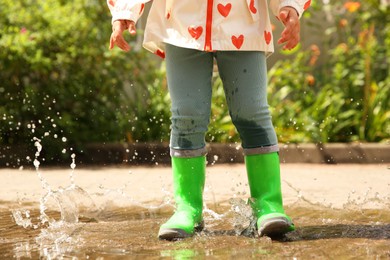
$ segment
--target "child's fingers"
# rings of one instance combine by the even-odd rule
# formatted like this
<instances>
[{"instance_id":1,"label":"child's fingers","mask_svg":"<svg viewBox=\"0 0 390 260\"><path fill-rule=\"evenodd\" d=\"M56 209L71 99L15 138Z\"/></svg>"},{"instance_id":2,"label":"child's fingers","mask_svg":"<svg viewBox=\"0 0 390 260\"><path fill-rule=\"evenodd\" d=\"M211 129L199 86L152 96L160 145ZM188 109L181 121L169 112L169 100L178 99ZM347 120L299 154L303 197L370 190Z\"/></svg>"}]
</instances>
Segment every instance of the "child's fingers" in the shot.
<instances>
[{"instance_id":1,"label":"child's fingers","mask_svg":"<svg viewBox=\"0 0 390 260\"><path fill-rule=\"evenodd\" d=\"M285 49L292 49L299 43L300 39L299 27L295 27L295 28L290 29L289 33L287 37L287 44L285 45Z\"/></svg>"},{"instance_id":2,"label":"child's fingers","mask_svg":"<svg viewBox=\"0 0 390 260\"><path fill-rule=\"evenodd\" d=\"M289 7L285 7L280 11L279 16L279 17L281 21L285 26L285 28L282 33L280 39L278 40L278 44L281 44L286 43L286 44L283 49L287 49L290 50L295 47L298 43L300 39L300 27L298 14L294 8Z\"/></svg>"},{"instance_id":3,"label":"child's fingers","mask_svg":"<svg viewBox=\"0 0 390 260\"><path fill-rule=\"evenodd\" d=\"M295 34L290 34L283 36L278 40L278 44L282 44L286 43L284 47L282 48L285 50L290 50L294 48L299 42L299 37Z\"/></svg>"},{"instance_id":4,"label":"child's fingers","mask_svg":"<svg viewBox=\"0 0 390 260\"><path fill-rule=\"evenodd\" d=\"M289 39L294 39L299 40L300 36L299 31L299 27L297 26L293 27L286 27L283 31L281 35L281 39L283 39L283 43L284 42Z\"/></svg>"},{"instance_id":5,"label":"child's fingers","mask_svg":"<svg viewBox=\"0 0 390 260\"><path fill-rule=\"evenodd\" d=\"M288 16L289 11L285 9L282 9L279 14L279 18L282 23L285 24L286 19Z\"/></svg>"},{"instance_id":6,"label":"child's fingers","mask_svg":"<svg viewBox=\"0 0 390 260\"><path fill-rule=\"evenodd\" d=\"M116 45L121 49L127 52L128 51L130 50L130 47L123 37L123 33L126 29L127 28L126 21L118 20L113 23L113 31L110 38L110 49L111 49Z\"/></svg>"},{"instance_id":7,"label":"child's fingers","mask_svg":"<svg viewBox=\"0 0 390 260\"><path fill-rule=\"evenodd\" d=\"M111 49L116 45L121 49L127 52L128 51L130 50L130 46L129 45L125 40L122 35L122 32L120 31L114 31L111 36L110 41L110 49Z\"/></svg>"},{"instance_id":8,"label":"child's fingers","mask_svg":"<svg viewBox=\"0 0 390 260\"><path fill-rule=\"evenodd\" d=\"M118 36L115 41L118 47L127 52L128 51L130 50L130 46L129 45L125 40L122 35L118 35Z\"/></svg>"},{"instance_id":9,"label":"child's fingers","mask_svg":"<svg viewBox=\"0 0 390 260\"><path fill-rule=\"evenodd\" d=\"M135 23L132 21L130 21L129 25L128 30L131 35L135 35L136 34L136 30Z\"/></svg>"}]
</instances>

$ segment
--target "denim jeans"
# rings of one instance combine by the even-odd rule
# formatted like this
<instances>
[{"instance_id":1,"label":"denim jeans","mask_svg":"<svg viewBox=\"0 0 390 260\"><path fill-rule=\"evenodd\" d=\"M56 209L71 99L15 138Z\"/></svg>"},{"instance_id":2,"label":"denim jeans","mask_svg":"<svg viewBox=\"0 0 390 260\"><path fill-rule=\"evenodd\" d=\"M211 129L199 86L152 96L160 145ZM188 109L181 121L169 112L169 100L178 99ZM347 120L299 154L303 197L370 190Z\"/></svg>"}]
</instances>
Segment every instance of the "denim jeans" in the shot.
<instances>
[{"instance_id":1,"label":"denim jeans","mask_svg":"<svg viewBox=\"0 0 390 260\"><path fill-rule=\"evenodd\" d=\"M224 51L208 52L178 47L166 44L166 67L169 92L172 102L171 113L172 111L170 146L172 156L183 157L192 157L206 154L205 134L207 131L210 119L212 90L212 78L214 58L217 64L219 73L222 80L230 116L239 134L245 154L258 154L278 151L277 139L269 111L267 99L267 79L266 58L264 52L254 51Z\"/></svg>"}]
</instances>

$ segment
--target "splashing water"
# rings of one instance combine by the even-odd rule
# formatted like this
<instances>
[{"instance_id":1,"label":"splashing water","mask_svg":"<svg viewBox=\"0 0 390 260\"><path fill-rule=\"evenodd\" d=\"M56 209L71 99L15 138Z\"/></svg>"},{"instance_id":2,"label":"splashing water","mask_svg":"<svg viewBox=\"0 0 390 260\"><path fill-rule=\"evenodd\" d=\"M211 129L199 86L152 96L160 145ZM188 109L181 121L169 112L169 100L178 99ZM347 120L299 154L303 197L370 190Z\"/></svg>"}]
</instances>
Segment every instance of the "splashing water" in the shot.
<instances>
[{"instance_id":1,"label":"splashing water","mask_svg":"<svg viewBox=\"0 0 390 260\"><path fill-rule=\"evenodd\" d=\"M39 157L42 150L41 140L36 137L33 138L34 144L34 145L36 148L35 158L33 162L34 168L35 166L36 172L37 174L43 189L47 191L50 191L50 187L45 178L44 178L39 170L40 164Z\"/></svg>"},{"instance_id":2,"label":"splashing water","mask_svg":"<svg viewBox=\"0 0 390 260\"><path fill-rule=\"evenodd\" d=\"M54 204L56 204L61 214L61 221L68 223L77 223L79 218L80 212L84 210L84 213L89 213L88 217L94 217L98 209L89 195L89 194L80 187L76 186L74 179L74 171L76 167L75 160L76 156L73 152L71 156L72 161L70 165L71 171L69 176L70 180L70 185L65 188L60 188L57 190L52 189L45 178L43 176L39 168L40 164L39 157L42 150L41 140L35 137L33 137L34 145L36 148L35 158L33 163L38 177L41 183L43 189L46 193L40 200L40 216L41 224L47 223L51 224L55 223L55 220L49 217L46 213L49 201L54 200Z\"/></svg>"},{"instance_id":3,"label":"splashing water","mask_svg":"<svg viewBox=\"0 0 390 260\"><path fill-rule=\"evenodd\" d=\"M75 184L74 173L76 166L75 160L76 156L73 152L71 156L72 161L70 165L71 171L69 177L70 181L70 185L64 189L60 187L56 190L51 187L40 170L40 163L39 158L42 150L41 139L34 137L33 139L36 150L35 157L33 163L37 175L41 184L42 188L45 193L41 198L39 208L40 213L39 217L40 223L33 225L29 210L13 210L12 215L16 224L25 228L32 228L36 229L40 226L44 226L48 224L47 228L42 228L40 233L36 238L36 242L39 246L40 250L40 255L48 259L53 259L65 254L68 251L73 249L74 245L80 242L80 239L74 237L73 233L77 229L77 225L80 216L87 217L93 219L96 217L99 211L89 194L80 187ZM60 213L60 220L56 220L54 217L50 217L46 212L50 207L57 207ZM26 257L25 248L29 249L29 244L23 243L13 250Z\"/></svg>"},{"instance_id":4,"label":"splashing water","mask_svg":"<svg viewBox=\"0 0 390 260\"><path fill-rule=\"evenodd\" d=\"M30 217L30 211L28 210L12 210L11 212L16 224L23 227L24 228L33 227L32 221Z\"/></svg>"},{"instance_id":5,"label":"splashing water","mask_svg":"<svg viewBox=\"0 0 390 260\"><path fill-rule=\"evenodd\" d=\"M234 218L232 220L233 227L236 234L237 235L249 236L252 237L257 235L256 228L256 219L253 213L252 206L251 208L250 204L239 198L233 198L228 201L231 205L231 210L234 214Z\"/></svg>"},{"instance_id":6,"label":"splashing water","mask_svg":"<svg viewBox=\"0 0 390 260\"><path fill-rule=\"evenodd\" d=\"M75 159L76 155L74 153L71 155L72 161L72 163L70 165L71 168L70 179L71 186L73 187L75 186L74 177L74 171L76 167Z\"/></svg>"}]
</instances>

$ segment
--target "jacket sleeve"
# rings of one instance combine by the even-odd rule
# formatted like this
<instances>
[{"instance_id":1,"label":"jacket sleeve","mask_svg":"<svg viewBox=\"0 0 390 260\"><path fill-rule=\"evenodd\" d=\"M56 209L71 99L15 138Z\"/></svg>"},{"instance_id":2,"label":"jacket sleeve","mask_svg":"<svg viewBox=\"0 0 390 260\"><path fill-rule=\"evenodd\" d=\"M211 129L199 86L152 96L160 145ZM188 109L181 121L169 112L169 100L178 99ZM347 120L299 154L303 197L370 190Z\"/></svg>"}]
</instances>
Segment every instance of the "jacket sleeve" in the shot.
<instances>
[{"instance_id":1,"label":"jacket sleeve","mask_svg":"<svg viewBox=\"0 0 390 260\"><path fill-rule=\"evenodd\" d=\"M293 7L298 13L299 17L301 17L304 11L310 6L311 2L311 0L270 0L270 8L275 16L279 17L279 12L281 8L288 6Z\"/></svg>"},{"instance_id":2,"label":"jacket sleeve","mask_svg":"<svg viewBox=\"0 0 390 260\"><path fill-rule=\"evenodd\" d=\"M137 22L140 17L144 11L145 3L151 1L149 0L107 0L107 4L109 8L112 15L112 22L113 22L117 20L130 20L136 22Z\"/></svg>"}]
</instances>

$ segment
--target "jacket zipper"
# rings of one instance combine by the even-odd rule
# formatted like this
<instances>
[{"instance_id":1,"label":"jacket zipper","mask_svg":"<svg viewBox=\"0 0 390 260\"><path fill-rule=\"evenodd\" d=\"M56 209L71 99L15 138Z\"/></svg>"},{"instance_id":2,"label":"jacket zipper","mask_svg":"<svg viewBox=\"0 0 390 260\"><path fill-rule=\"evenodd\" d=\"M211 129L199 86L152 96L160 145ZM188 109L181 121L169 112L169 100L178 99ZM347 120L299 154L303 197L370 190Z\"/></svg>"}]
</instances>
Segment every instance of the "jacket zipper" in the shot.
<instances>
[{"instance_id":1,"label":"jacket zipper","mask_svg":"<svg viewBox=\"0 0 390 260\"><path fill-rule=\"evenodd\" d=\"M205 43L204 50L207 51L212 51L211 37L212 33L212 23L213 5L213 0L207 0L207 5L206 24L206 28Z\"/></svg>"}]
</instances>

